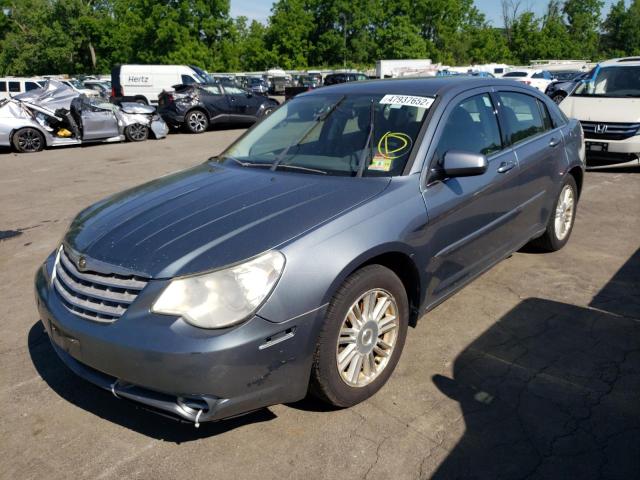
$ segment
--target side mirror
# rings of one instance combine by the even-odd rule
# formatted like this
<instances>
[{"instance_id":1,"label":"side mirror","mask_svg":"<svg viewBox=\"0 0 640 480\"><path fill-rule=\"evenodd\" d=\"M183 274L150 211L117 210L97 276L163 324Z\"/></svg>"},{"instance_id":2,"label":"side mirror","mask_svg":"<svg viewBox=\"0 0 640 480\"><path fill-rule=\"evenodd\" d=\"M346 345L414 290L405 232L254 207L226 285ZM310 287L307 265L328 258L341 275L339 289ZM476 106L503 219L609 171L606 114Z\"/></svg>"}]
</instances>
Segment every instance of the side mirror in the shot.
<instances>
[{"instance_id":1,"label":"side mirror","mask_svg":"<svg viewBox=\"0 0 640 480\"><path fill-rule=\"evenodd\" d=\"M444 157L443 168L444 172L447 177L459 177L479 175L485 173L488 167L488 162L485 155L470 152L455 150L449 150Z\"/></svg>"}]
</instances>

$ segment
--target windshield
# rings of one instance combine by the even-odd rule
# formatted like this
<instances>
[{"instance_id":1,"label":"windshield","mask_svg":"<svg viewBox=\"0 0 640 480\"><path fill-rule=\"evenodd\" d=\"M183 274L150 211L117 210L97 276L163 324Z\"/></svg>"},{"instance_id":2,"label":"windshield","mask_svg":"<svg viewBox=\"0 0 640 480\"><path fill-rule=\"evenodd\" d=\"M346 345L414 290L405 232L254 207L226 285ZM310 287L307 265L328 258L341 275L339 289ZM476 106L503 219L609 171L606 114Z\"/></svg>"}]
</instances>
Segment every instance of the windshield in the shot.
<instances>
[{"instance_id":1,"label":"windshield","mask_svg":"<svg viewBox=\"0 0 640 480\"><path fill-rule=\"evenodd\" d=\"M596 71L595 77L585 81L578 86L574 93L574 96L585 97L623 98L628 97L640 98L640 66L626 66L622 67L608 67L602 68Z\"/></svg>"},{"instance_id":2,"label":"windshield","mask_svg":"<svg viewBox=\"0 0 640 480\"><path fill-rule=\"evenodd\" d=\"M261 122L227 150L219 159L223 162L235 162L244 165L321 174L352 176L390 176L399 175L403 172L429 108L434 101L433 97L397 95L351 95L322 94L297 97L283 105Z\"/></svg>"}]
</instances>

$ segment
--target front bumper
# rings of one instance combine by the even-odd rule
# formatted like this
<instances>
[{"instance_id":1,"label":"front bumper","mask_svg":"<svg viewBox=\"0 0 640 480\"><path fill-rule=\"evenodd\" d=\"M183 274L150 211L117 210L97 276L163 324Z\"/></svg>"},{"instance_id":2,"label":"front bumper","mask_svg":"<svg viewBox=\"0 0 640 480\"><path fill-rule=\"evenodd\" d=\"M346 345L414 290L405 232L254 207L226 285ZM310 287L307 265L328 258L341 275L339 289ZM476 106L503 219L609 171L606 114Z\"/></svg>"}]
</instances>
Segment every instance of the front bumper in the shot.
<instances>
[{"instance_id":1,"label":"front bumper","mask_svg":"<svg viewBox=\"0 0 640 480\"><path fill-rule=\"evenodd\" d=\"M255 316L243 324L223 330L205 330L194 327L178 318L150 313L150 306L167 281L151 281L121 318L110 324L103 324L84 319L70 312L61 301L59 295L49 284L54 260L50 257L37 273L35 282L36 300L41 319L60 358L76 374L121 398L126 398L184 420L204 422L234 416L273 404L297 401L306 395L315 342L324 313L324 307L284 322L277 323Z\"/></svg>"},{"instance_id":2,"label":"front bumper","mask_svg":"<svg viewBox=\"0 0 640 480\"><path fill-rule=\"evenodd\" d=\"M631 162L640 158L640 135L636 135L632 137L624 140L612 140L592 138L585 137L586 155L589 163L596 163L611 164Z\"/></svg>"}]
</instances>

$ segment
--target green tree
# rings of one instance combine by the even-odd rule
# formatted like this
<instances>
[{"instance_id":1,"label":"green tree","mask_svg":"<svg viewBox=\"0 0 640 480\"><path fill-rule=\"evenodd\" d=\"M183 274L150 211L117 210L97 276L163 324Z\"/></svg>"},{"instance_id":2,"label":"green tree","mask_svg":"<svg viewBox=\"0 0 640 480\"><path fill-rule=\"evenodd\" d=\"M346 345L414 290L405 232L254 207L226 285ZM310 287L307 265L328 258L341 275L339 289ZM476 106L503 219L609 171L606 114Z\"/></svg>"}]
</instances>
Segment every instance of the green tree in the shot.
<instances>
[{"instance_id":1,"label":"green tree","mask_svg":"<svg viewBox=\"0 0 640 480\"><path fill-rule=\"evenodd\" d=\"M604 2L601 0L566 0L564 4L563 11L567 18L568 24L568 31L572 40L572 52L574 56L586 59L596 58L599 51L600 23L600 18L601 12Z\"/></svg>"},{"instance_id":2,"label":"green tree","mask_svg":"<svg viewBox=\"0 0 640 480\"><path fill-rule=\"evenodd\" d=\"M624 0L620 0L611 6L611 8L607 17L603 23L602 48L606 55L615 57L624 55L626 39L624 35L624 26L627 13Z\"/></svg>"}]
</instances>

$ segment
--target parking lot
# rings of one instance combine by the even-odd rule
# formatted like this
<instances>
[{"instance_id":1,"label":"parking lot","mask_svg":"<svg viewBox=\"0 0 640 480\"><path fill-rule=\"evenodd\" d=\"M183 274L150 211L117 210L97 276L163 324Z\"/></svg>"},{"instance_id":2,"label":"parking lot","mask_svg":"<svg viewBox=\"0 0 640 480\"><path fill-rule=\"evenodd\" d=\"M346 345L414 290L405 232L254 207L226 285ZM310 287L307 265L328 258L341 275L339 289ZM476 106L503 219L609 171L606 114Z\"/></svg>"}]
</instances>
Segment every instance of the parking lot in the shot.
<instances>
[{"instance_id":1,"label":"parking lot","mask_svg":"<svg viewBox=\"0 0 640 480\"><path fill-rule=\"evenodd\" d=\"M424 317L409 332L403 356L388 384L373 399L347 410L331 410L312 400L275 406L237 418L195 428L152 414L98 389L76 377L57 358L39 321L33 298L33 274L56 245L76 212L105 196L168 173L200 163L229 145L243 130L218 130L199 135L172 134L164 140L61 149L26 155L0 152L0 231L20 233L0 241L0 302L2 315L0 405L0 477L10 479L45 478L277 478L527 478L640 478L640 169L587 172L573 236L565 249L546 255L524 248Z\"/></svg>"}]
</instances>

